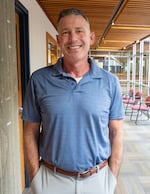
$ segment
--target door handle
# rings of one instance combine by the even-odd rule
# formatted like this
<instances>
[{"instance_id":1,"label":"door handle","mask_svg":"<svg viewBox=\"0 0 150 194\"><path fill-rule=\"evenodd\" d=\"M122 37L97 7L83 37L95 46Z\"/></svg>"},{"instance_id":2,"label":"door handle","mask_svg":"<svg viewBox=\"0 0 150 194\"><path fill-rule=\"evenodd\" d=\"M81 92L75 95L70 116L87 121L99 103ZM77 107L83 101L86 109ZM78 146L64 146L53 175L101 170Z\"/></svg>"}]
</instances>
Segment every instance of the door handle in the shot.
<instances>
[{"instance_id":1,"label":"door handle","mask_svg":"<svg viewBox=\"0 0 150 194\"><path fill-rule=\"evenodd\" d=\"M19 107L19 113L22 113L23 111L23 107Z\"/></svg>"}]
</instances>

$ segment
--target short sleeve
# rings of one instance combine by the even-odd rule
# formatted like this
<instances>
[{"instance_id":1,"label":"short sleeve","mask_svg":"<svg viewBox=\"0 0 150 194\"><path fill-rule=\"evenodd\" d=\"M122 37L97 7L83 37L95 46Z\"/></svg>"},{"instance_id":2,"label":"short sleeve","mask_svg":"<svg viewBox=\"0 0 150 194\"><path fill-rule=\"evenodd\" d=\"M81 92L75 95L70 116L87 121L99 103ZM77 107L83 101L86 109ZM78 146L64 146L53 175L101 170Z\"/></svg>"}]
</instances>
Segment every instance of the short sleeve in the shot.
<instances>
[{"instance_id":1,"label":"short sleeve","mask_svg":"<svg viewBox=\"0 0 150 194\"><path fill-rule=\"evenodd\" d=\"M123 105L122 98L121 90L118 78L116 76L115 82L116 83L112 84L112 100L110 110L110 117L109 115L110 120L121 119L125 118L124 117L124 109Z\"/></svg>"},{"instance_id":2,"label":"short sleeve","mask_svg":"<svg viewBox=\"0 0 150 194\"><path fill-rule=\"evenodd\" d=\"M25 98L23 104L23 110L22 119L26 121L37 122L41 122L40 109L38 104L37 93L37 88L35 83L35 79L34 81L33 76L31 76L31 77L28 84L26 91Z\"/></svg>"}]
</instances>

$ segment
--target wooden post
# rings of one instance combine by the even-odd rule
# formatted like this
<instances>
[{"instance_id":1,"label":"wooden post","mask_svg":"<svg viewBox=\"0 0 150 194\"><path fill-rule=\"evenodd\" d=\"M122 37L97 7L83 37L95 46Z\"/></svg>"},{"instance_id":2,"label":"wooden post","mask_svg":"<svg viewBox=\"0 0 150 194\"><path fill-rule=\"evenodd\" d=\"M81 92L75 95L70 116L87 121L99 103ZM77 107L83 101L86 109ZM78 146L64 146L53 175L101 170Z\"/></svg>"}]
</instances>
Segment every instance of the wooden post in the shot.
<instances>
[{"instance_id":1,"label":"wooden post","mask_svg":"<svg viewBox=\"0 0 150 194\"><path fill-rule=\"evenodd\" d=\"M0 194L21 194L22 191L21 186L21 177L20 158L19 137L18 116L18 94L17 71L16 46L16 41L15 18L15 0L0 0Z\"/></svg>"}]
</instances>

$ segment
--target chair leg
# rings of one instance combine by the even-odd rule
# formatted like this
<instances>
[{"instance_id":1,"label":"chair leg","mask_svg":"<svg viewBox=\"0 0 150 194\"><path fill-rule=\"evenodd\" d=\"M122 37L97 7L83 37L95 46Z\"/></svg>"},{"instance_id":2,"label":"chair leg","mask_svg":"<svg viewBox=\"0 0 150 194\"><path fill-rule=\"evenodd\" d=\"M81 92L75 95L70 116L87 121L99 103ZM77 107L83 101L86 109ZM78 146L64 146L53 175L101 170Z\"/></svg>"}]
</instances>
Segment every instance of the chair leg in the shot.
<instances>
[{"instance_id":1,"label":"chair leg","mask_svg":"<svg viewBox=\"0 0 150 194\"><path fill-rule=\"evenodd\" d=\"M147 112L147 117L149 121L150 118L149 109Z\"/></svg>"},{"instance_id":2,"label":"chair leg","mask_svg":"<svg viewBox=\"0 0 150 194\"><path fill-rule=\"evenodd\" d=\"M130 116L130 120L132 120L133 110L132 111Z\"/></svg>"},{"instance_id":3,"label":"chair leg","mask_svg":"<svg viewBox=\"0 0 150 194\"><path fill-rule=\"evenodd\" d=\"M135 123L137 126L137 122L140 110L139 112L139 109L136 117Z\"/></svg>"},{"instance_id":4,"label":"chair leg","mask_svg":"<svg viewBox=\"0 0 150 194\"><path fill-rule=\"evenodd\" d=\"M125 110L125 115L127 112L128 104L127 102Z\"/></svg>"}]
</instances>

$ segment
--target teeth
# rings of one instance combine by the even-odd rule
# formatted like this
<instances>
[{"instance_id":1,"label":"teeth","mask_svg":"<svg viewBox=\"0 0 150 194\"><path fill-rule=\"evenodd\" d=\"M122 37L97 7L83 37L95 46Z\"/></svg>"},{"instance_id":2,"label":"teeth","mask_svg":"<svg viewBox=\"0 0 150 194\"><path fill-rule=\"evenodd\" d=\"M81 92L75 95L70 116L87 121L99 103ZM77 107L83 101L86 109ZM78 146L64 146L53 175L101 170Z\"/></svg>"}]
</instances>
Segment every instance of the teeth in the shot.
<instances>
[{"instance_id":1,"label":"teeth","mask_svg":"<svg viewBox=\"0 0 150 194\"><path fill-rule=\"evenodd\" d=\"M79 46L71 46L68 48L73 49L77 49L81 47Z\"/></svg>"}]
</instances>

